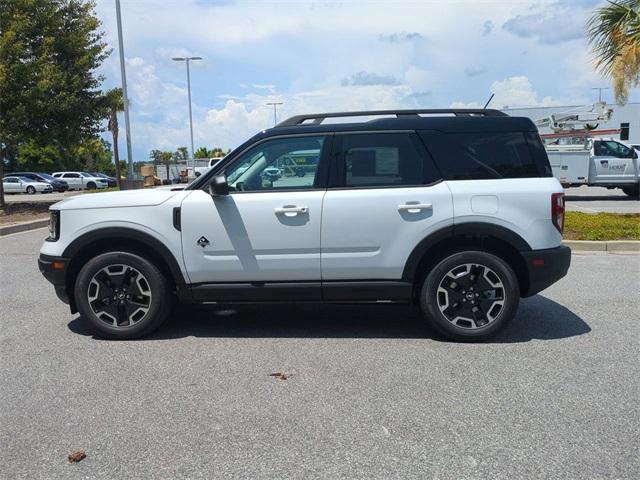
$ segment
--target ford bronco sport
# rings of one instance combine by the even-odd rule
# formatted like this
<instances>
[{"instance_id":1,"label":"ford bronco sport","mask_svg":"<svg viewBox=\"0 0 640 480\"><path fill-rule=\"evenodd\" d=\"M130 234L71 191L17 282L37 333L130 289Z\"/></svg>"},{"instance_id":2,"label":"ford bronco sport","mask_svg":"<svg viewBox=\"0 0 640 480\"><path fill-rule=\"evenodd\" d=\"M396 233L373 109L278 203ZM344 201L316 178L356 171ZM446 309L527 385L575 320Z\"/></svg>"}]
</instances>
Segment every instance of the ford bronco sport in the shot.
<instances>
[{"instance_id":1,"label":"ford bronco sport","mask_svg":"<svg viewBox=\"0 0 640 480\"><path fill-rule=\"evenodd\" d=\"M494 334L515 316L520 298L534 295L567 274L571 250L561 244L564 214L563 189L553 175L536 127L530 120L487 109L456 109L353 112L295 116L253 137L184 189L111 192L73 197L51 206L49 233L39 256L39 269L55 287L56 294L106 338L136 338L156 330L168 316L174 299L184 303L300 301L327 302L411 302L419 305L426 321L441 334L456 340L482 340ZM352 117L351 123L328 122ZM282 175L264 174L277 168Z\"/></svg>"}]
</instances>

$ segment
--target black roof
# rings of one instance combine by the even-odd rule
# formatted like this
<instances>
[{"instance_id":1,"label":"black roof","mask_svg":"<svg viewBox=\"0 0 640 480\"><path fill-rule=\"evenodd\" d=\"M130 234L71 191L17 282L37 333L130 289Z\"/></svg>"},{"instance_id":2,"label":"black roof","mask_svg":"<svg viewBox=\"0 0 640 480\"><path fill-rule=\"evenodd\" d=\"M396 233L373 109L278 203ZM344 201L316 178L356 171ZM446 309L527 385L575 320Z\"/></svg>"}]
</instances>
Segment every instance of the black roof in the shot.
<instances>
[{"instance_id":1,"label":"black roof","mask_svg":"<svg viewBox=\"0 0 640 480\"><path fill-rule=\"evenodd\" d=\"M393 110L326 113L299 115L290 118L269 129L259 133L256 137L290 134L356 131L397 130L434 130L448 133L475 132L520 132L524 131L537 132L538 130L530 119L525 117L511 117L504 113L497 110L485 109L437 109L433 110ZM361 122L337 123L323 123L326 118L349 118L361 116L378 116L382 118L368 119Z\"/></svg>"}]
</instances>

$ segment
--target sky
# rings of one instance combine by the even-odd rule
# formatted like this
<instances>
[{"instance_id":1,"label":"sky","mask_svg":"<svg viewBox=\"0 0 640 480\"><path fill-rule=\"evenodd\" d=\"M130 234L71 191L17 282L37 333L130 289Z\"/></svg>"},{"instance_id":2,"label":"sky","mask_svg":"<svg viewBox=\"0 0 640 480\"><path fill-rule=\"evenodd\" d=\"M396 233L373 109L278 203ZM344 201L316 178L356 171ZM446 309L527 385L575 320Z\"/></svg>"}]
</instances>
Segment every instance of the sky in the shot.
<instances>
[{"instance_id":1,"label":"sky","mask_svg":"<svg viewBox=\"0 0 640 480\"><path fill-rule=\"evenodd\" d=\"M199 146L233 148L254 134L273 125L273 108L265 105L270 102L283 102L278 111L278 121L296 114L333 111L406 108L482 107L492 93L496 93L490 107L585 105L597 100L597 92L591 88L611 85L593 70L593 60L585 36L585 23L591 12L605 1L583 0L494 1L436 0L410 1L394 0L296 0L121 0L123 30L134 161L147 159L152 149L170 150L189 145L188 101L185 63L170 60L177 56L201 56L204 60L192 62L191 77L195 149ZM97 0L96 11L112 53L99 70L105 78L104 89L121 85L114 0ZM634 89L629 101L640 101L640 90ZM612 101L612 91L603 91L603 99ZM126 147L121 134L121 152Z\"/></svg>"}]
</instances>

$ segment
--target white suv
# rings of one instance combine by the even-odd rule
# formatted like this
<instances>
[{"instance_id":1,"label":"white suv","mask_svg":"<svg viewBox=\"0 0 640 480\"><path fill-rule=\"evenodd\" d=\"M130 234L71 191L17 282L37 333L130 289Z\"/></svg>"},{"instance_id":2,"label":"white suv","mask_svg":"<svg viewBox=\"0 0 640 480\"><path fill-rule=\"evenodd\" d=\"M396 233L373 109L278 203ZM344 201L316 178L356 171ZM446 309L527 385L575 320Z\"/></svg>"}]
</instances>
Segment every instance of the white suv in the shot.
<instances>
[{"instance_id":1,"label":"white suv","mask_svg":"<svg viewBox=\"0 0 640 480\"><path fill-rule=\"evenodd\" d=\"M479 340L492 335L515 315L520 297L532 296L564 276L570 265L570 250L561 244L564 213L563 189L554 177L535 126L529 119L509 117L497 111L467 109L357 112L296 116L254 136L184 190L125 191L69 198L51 207L50 235L41 249L39 268L54 285L58 296L86 319L101 335L112 338L135 338L153 331L165 320L175 299L184 303L298 301L347 302L411 302L419 305L428 323L440 333L457 340ZM335 117L355 117L354 123L328 123L323 120ZM297 167L281 169L282 175L264 175L265 171L291 163ZM361 116L396 116L361 122ZM295 172L304 167L305 176Z\"/></svg>"},{"instance_id":2,"label":"white suv","mask_svg":"<svg viewBox=\"0 0 640 480\"><path fill-rule=\"evenodd\" d=\"M71 172L54 172L51 176L66 181L70 190L75 189L79 190L86 189L90 190L106 188L108 187L108 180L105 178L95 176L87 172L82 172L75 171Z\"/></svg>"}]
</instances>

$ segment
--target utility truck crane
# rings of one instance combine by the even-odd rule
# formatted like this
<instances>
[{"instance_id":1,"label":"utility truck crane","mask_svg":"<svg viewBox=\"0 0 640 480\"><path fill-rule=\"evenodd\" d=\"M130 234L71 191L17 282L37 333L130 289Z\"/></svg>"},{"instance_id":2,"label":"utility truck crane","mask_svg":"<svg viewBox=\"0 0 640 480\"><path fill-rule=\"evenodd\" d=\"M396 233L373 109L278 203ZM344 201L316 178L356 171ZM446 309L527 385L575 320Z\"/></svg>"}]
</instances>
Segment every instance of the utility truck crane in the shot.
<instances>
[{"instance_id":1,"label":"utility truck crane","mask_svg":"<svg viewBox=\"0 0 640 480\"><path fill-rule=\"evenodd\" d=\"M639 193L640 171L639 152L631 146L612 138L620 133L619 129L598 129L599 125L610 120L613 110L603 102L597 102L589 108L545 116L534 122L538 129L550 129L551 133L541 133L554 175L564 187L587 185L605 187L609 189L620 188L628 195L637 198Z\"/></svg>"}]
</instances>

